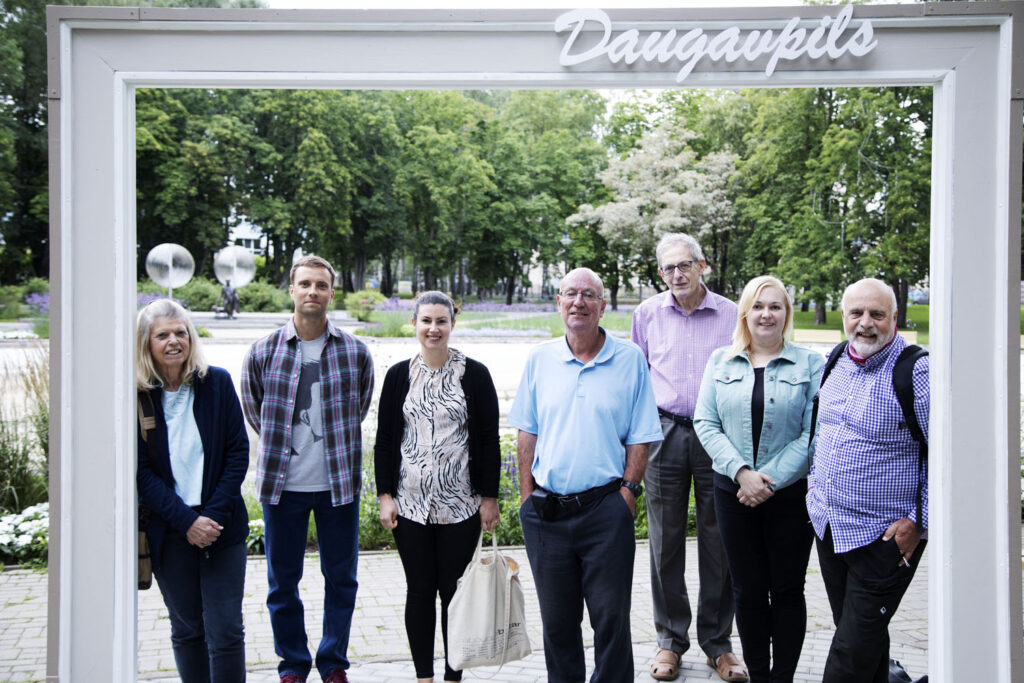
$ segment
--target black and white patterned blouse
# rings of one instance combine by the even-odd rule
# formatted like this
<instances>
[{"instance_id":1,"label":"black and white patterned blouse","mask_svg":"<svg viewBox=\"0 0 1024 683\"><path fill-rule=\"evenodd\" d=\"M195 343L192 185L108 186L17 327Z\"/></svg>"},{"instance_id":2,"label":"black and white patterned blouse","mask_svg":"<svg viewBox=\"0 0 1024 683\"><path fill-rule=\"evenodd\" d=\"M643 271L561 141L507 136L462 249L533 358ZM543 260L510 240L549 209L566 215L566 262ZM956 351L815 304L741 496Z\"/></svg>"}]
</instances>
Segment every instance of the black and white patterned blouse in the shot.
<instances>
[{"instance_id":1,"label":"black and white patterned blouse","mask_svg":"<svg viewBox=\"0 0 1024 683\"><path fill-rule=\"evenodd\" d=\"M469 469L467 407L461 381L466 369L466 356L459 351L450 348L448 359L440 369L432 370L418 353L409 364L410 384L403 406L405 426L401 446L401 463L395 500L400 515L417 523L452 524L466 520L479 509L480 497L472 493Z\"/></svg>"}]
</instances>

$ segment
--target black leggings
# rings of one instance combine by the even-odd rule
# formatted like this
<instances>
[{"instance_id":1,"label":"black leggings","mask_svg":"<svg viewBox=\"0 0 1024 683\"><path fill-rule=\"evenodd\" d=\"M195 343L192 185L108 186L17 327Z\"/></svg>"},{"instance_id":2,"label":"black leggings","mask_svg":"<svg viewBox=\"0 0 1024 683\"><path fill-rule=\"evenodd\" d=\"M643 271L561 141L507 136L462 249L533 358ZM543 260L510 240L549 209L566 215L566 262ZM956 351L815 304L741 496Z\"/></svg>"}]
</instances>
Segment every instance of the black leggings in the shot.
<instances>
[{"instance_id":1,"label":"black leggings","mask_svg":"<svg viewBox=\"0 0 1024 683\"><path fill-rule=\"evenodd\" d=\"M436 623L436 596L440 594L442 606L441 622L445 651L445 681L461 681L461 671L452 670L447 661L447 609L456 589L458 580L472 559L481 529L480 516L478 512L466 520L453 524L421 524L399 516L397 526L393 532L407 581L407 597L405 611L405 624L417 678L429 678L433 676L434 643Z\"/></svg>"},{"instance_id":2,"label":"black leggings","mask_svg":"<svg viewBox=\"0 0 1024 683\"><path fill-rule=\"evenodd\" d=\"M714 494L718 523L728 559L736 605L736 620L751 683L792 682L800 656L806 628L806 609L804 585L813 535L804 500L807 488L806 480L802 479L780 490L765 502L753 508L741 504L732 490L725 490L716 482Z\"/></svg>"}]
</instances>

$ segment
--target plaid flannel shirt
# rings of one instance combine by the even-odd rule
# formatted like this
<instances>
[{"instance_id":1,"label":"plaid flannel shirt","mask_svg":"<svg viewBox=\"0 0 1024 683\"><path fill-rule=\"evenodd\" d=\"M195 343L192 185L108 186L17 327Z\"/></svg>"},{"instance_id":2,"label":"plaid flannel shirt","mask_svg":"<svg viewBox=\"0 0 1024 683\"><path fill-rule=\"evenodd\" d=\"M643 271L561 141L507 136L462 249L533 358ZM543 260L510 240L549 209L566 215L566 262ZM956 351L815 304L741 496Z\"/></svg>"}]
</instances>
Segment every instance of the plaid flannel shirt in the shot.
<instances>
[{"instance_id":1,"label":"plaid flannel shirt","mask_svg":"<svg viewBox=\"0 0 1024 683\"><path fill-rule=\"evenodd\" d=\"M294 324L291 318L286 325L253 344L244 361L241 385L243 409L246 419L259 436L256 485L260 502L278 504L285 483L291 454L291 431L301 364L301 353ZM361 484L361 462L362 456L361 423L367 414L372 397L374 378L372 358L365 344L337 328L328 319L326 340L320 363L322 425L325 431L324 450L329 481L324 484L331 492L333 506L343 505L353 501Z\"/></svg>"},{"instance_id":2,"label":"plaid flannel shirt","mask_svg":"<svg viewBox=\"0 0 1024 683\"><path fill-rule=\"evenodd\" d=\"M818 422L809 481L807 508L817 536L823 538L827 526L831 526L835 552L842 553L874 542L896 519L907 518L916 521L916 493L918 481L922 479L923 527L928 527L927 463L919 472L918 447L905 423L892 383L892 373L896 360L907 344L899 334L888 347L869 357L863 365L856 364L845 351L820 390ZM929 426L929 358L924 356L915 363L913 375L915 413L926 438Z\"/></svg>"}]
</instances>

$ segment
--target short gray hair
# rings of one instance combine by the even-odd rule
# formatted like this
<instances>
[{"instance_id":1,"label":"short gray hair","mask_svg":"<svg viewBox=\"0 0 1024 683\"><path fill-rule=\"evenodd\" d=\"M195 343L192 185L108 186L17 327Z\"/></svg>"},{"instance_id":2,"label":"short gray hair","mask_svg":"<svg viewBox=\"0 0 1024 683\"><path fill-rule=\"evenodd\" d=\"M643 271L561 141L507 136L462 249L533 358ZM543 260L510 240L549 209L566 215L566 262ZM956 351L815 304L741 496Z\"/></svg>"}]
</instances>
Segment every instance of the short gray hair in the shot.
<instances>
[{"instance_id":1,"label":"short gray hair","mask_svg":"<svg viewBox=\"0 0 1024 683\"><path fill-rule=\"evenodd\" d=\"M656 250L656 256L659 268L661 265L662 255L667 251L675 247L685 247L689 252L692 259L699 261L704 260L704 256L701 248L696 239L689 235L684 233L667 233L662 236L657 245Z\"/></svg>"},{"instance_id":2,"label":"short gray hair","mask_svg":"<svg viewBox=\"0 0 1024 683\"><path fill-rule=\"evenodd\" d=\"M848 285L844 291L841 301L841 310L846 311L846 301L848 293L855 287L862 284L869 284L878 289L884 290L889 296L891 303L891 312L895 312L898 308L897 298L893 289L888 283L876 278L864 278Z\"/></svg>"},{"instance_id":3,"label":"short gray hair","mask_svg":"<svg viewBox=\"0 0 1024 683\"><path fill-rule=\"evenodd\" d=\"M597 287L600 296L604 296L604 287L602 279L596 272L589 268L585 267L578 267L568 272L562 279L563 282L571 276L578 274L584 274L594 281Z\"/></svg>"}]
</instances>

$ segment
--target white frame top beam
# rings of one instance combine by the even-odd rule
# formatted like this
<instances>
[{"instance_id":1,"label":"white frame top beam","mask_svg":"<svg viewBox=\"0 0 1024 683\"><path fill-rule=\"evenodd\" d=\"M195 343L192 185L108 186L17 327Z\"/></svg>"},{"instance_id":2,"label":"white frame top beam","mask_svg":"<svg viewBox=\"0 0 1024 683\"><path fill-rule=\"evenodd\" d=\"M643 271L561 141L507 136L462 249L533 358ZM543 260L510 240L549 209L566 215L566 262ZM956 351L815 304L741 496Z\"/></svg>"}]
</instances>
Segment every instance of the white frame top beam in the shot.
<instances>
[{"instance_id":1,"label":"white frame top beam","mask_svg":"<svg viewBox=\"0 0 1024 683\"><path fill-rule=\"evenodd\" d=\"M130 681L135 679L135 419L133 382L135 297L134 88L141 87L420 88L596 88L675 87L679 62L614 64L605 59L563 68L557 60L567 34L553 31L561 10L361 11L205 10L49 7L48 14L51 167L52 411L50 591L48 681ZM931 251L931 484L930 673L934 681L1022 680L1019 445L1019 313L1022 100L1024 93L1019 1L855 7L850 30L870 20L877 44L867 56L785 62L766 77L763 60L725 64L704 59L681 85L701 87L932 85L935 99ZM810 30L838 7L681 10L609 10L615 32L661 30L780 29L795 16Z\"/></svg>"}]
</instances>

